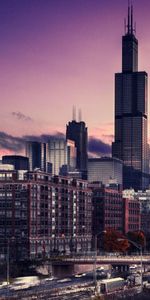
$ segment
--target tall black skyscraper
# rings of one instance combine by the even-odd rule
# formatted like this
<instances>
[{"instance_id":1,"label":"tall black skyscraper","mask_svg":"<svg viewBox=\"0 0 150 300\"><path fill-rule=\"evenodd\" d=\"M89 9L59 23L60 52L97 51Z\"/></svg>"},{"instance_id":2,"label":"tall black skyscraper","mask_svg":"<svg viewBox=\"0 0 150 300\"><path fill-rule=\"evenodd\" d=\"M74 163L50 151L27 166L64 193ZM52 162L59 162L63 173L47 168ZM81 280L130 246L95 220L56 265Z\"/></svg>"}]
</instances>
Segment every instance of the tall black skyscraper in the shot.
<instances>
[{"instance_id":1,"label":"tall black skyscraper","mask_svg":"<svg viewBox=\"0 0 150 300\"><path fill-rule=\"evenodd\" d=\"M148 150L147 135L147 85L148 77L146 72L138 72L138 41L135 36L135 29L133 26L133 7L128 6L128 18L127 27L125 24L125 34L122 38L122 73L115 74L115 141L112 146L112 155L122 160L124 164L123 173L123 182L124 188L128 188L133 187L135 190L148 188L149 180L148 174L149 172Z\"/></svg>"},{"instance_id":2,"label":"tall black skyscraper","mask_svg":"<svg viewBox=\"0 0 150 300\"><path fill-rule=\"evenodd\" d=\"M73 119L71 122L70 121L66 127L66 139L72 140L75 142L75 146L77 150L77 161L76 166L78 170L82 173L82 177L83 179L87 179L87 145L88 137L87 128L85 122L81 121L77 122L73 116L74 121Z\"/></svg>"}]
</instances>

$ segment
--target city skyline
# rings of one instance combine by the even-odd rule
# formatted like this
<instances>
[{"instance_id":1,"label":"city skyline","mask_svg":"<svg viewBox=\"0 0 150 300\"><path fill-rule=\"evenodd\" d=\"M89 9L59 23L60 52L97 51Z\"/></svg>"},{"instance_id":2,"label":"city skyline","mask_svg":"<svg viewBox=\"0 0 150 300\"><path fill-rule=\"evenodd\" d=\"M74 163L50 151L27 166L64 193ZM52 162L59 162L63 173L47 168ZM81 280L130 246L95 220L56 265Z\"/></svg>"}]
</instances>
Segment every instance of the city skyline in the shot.
<instances>
[{"instance_id":1,"label":"city skyline","mask_svg":"<svg viewBox=\"0 0 150 300\"><path fill-rule=\"evenodd\" d=\"M0 154L19 153L19 146L22 141L22 136L43 136L58 133L65 133L65 126L72 117L72 105L82 109L83 119L88 127L89 136L92 136L91 145L103 150L104 155L110 152L110 145L113 138L114 86L114 73L121 70L121 37L124 33L124 20L127 10L127 1L123 2L116 0L111 3L106 0L104 4L97 0L77 1L44 1L22 1L22 3L12 0L0 4L1 24L1 67L2 75L1 88L2 106L0 114L1 119ZM137 23L137 36L140 41L139 58L139 69L145 69L149 73L149 66L147 60L150 42L147 28L149 24L148 15L149 2L145 1L133 1L135 19ZM99 140L105 142L100 144Z\"/></svg>"}]
</instances>

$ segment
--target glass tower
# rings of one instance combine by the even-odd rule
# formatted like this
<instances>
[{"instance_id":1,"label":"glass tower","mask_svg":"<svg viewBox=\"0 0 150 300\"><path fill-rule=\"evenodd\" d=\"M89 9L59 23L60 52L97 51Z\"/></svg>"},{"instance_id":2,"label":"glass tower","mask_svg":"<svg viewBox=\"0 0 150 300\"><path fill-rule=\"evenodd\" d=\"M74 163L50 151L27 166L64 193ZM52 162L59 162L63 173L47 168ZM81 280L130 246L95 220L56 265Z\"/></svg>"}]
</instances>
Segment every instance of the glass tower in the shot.
<instances>
[{"instance_id":1,"label":"glass tower","mask_svg":"<svg viewBox=\"0 0 150 300\"><path fill-rule=\"evenodd\" d=\"M112 146L112 155L117 158L122 159L124 164L123 171L123 187L128 188L132 187L136 190L141 189L143 190L149 187L149 163L148 154L147 131L147 117L148 113L147 102L147 85L148 77L146 72L138 72L138 41L135 36L135 30L133 26L133 7L128 6L128 18L127 27L125 24L125 34L122 38L122 72L115 74L115 140Z\"/></svg>"},{"instance_id":2,"label":"glass tower","mask_svg":"<svg viewBox=\"0 0 150 300\"><path fill-rule=\"evenodd\" d=\"M51 163L52 163L52 174L55 175L67 175L69 171L74 171L76 168L76 149L74 141L61 139L53 138L54 139L50 139L46 145L47 149L46 148L47 156L47 161Z\"/></svg>"},{"instance_id":3,"label":"glass tower","mask_svg":"<svg viewBox=\"0 0 150 300\"><path fill-rule=\"evenodd\" d=\"M66 138L71 140L75 142L75 145L77 149L77 156L76 165L77 169L81 172L82 176L83 179L87 179L87 156L88 158L87 152L88 134L87 128L85 122L81 121L77 122L76 120L72 120L71 123L70 121L66 127Z\"/></svg>"}]
</instances>

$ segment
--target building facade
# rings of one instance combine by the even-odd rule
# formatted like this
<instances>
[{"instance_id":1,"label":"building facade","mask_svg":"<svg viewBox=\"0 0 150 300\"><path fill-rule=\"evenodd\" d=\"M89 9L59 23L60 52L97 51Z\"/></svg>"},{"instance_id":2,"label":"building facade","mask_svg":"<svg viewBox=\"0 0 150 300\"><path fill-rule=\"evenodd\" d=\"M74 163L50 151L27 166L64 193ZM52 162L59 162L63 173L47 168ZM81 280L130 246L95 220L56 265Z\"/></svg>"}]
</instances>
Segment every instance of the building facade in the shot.
<instances>
[{"instance_id":1,"label":"building facade","mask_svg":"<svg viewBox=\"0 0 150 300\"><path fill-rule=\"evenodd\" d=\"M76 149L74 141L70 140L58 139L54 138L56 139L51 138L46 145L46 151L47 161L51 163L52 165L52 174L55 175L59 175L59 174L63 175L67 175L68 173L69 172L74 171L76 168Z\"/></svg>"},{"instance_id":2,"label":"building facade","mask_svg":"<svg viewBox=\"0 0 150 300\"><path fill-rule=\"evenodd\" d=\"M92 212L91 199L91 192L86 181L66 177L54 176L40 171L34 172L26 172L22 180L18 180L18 173L12 170L8 171L2 170L0 173L0 246L1 259L6 257L8 242L11 246L10 252L10 256L16 259L34 258L41 257L46 257L54 253L65 253L87 251L91 249L91 217Z\"/></svg>"},{"instance_id":3,"label":"building facade","mask_svg":"<svg viewBox=\"0 0 150 300\"><path fill-rule=\"evenodd\" d=\"M76 166L76 167L82 174L82 178L85 179L87 179L87 159L88 161L87 149L88 137L87 128L84 121L77 122L76 120L72 120L71 123L70 121L66 127L66 139L74 140L77 151Z\"/></svg>"},{"instance_id":4,"label":"building facade","mask_svg":"<svg viewBox=\"0 0 150 300\"><path fill-rule=\"evenodd\" d=\"M142 191L138 191L135 195L135 197L139 200L140 204L141 216L141 229L144 233L146 235L150 235L150 190L147 190L143 192Z\"/></svg>"},{"instance_id":5,"label":"building facade","mask_svg":"<svg viewBox=\"0 0 150 300\"><path fill-rule=\"evenodd\" d=\"M29 170L32 171L37 168L38 168L43 171L46 172L47 170L46 152L46 144L41 142L33 141L27 141L26 144L26 156L28 157L29 161Z\"/></svg>"},{"instance_id":6,"label":"building facade","mask_svg":"<svg viewBox=\"0 0 150 300\"><path fill-rule=\"evenodd\" d=\"M105 185L109 184L110 180L115 180L118 185L122 186L122 178L123 166L122 161L119 160L119 159L108 157L103 157L101 158L89 158L88 161L88 181L90 182L99 181L101 182Z\"/></svg>"},{"instance_id":7,"label":"building facade","mask_svg":"<svg viewBox=\"0 0 150 300\"><path fill-rule=\"evenodd\" d=\"M141 189L143 190L147 188L149 184L149 162L148 151L147 128L148 108L147 85L148 77L146 72L138 72L138 41L135 35L135 30L133 27L133 8L129 6L128 11L128 22L125 34L122 39L122 73L115 74L115 141L112 146L112 155L117 158L123 161L124 165L123 172L123 184L124 188L133 188L136 190Z\"/></svg>"},{"instance_id":8,"label":"building facade","mask_svg":"<svg viewBox=\"0 0 150 300\"><path fill-rule=\"evenodd\" d=\"M124 233L127 234L128 232L137 231L141 230L141 216L140 205L140 201L134 196L132 190L130 195L128 192L125 191L127 190L123 191L123 205L124 217L123 215L124 223Z\"/></svg>"},{"instance_id":9,"label":"building facade","mask_svg":"<svg viewBox=\"0 0 150 300\"><path fill-rule=\"evenodd\" d=\"M101 183L93 183L89 184L89 186L92 190L92 194L93 216L93 223L92 221L93 229L93 236L94 236L100 232L109 230L110 229L123 233L124 232L123 211L123 207L122 192L120 191L104 187Z\"/></svg>"},{"instance_id":10,"label":"building facade","mask_svg":"<svg viewBox=\"0 0 150 300\"><path fill-rule=\"evenodd\" d=\"M7 249L9 244L10 257L14 259L18 258L22 258L26 259L29 255L29 226L28 222L29 218L28 187L28 183L24 182L18 181L18 176L17 171L9 170L8 169L0 171L0 255L1 259L6 258Z\"/></svg>"}]
</instances>

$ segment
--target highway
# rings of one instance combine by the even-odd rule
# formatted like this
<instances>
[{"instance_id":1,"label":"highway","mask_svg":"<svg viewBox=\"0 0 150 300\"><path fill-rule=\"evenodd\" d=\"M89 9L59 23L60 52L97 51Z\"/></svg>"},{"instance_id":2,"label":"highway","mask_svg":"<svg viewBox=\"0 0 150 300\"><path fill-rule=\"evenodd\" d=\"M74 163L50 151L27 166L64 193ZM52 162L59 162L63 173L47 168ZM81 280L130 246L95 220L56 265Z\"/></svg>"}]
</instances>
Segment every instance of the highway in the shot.
<instances>
[{"instance_id":1,"label":"highway","mask_svg":"<svg viewBox=\"0 0 150 300\"><path fill-rule=\"evenodd\" d=\"M141 256L137 255L138 256L108 256L102 255L104 256L99 256L99 255L95 257L93 254L93 256L89 255L91 256L83 256L65 257L59 257L51 258L50 260L53 265L57 264L61 265L74 264L93 264L93 263L96 258L96 264L99 265L105 264L108 265L108 264L127 265L141 264ZM142 257L142 261L143 265L149 265L150 263L150 255L145 255L143 256Z\"/></svg>"}]
</instances>

